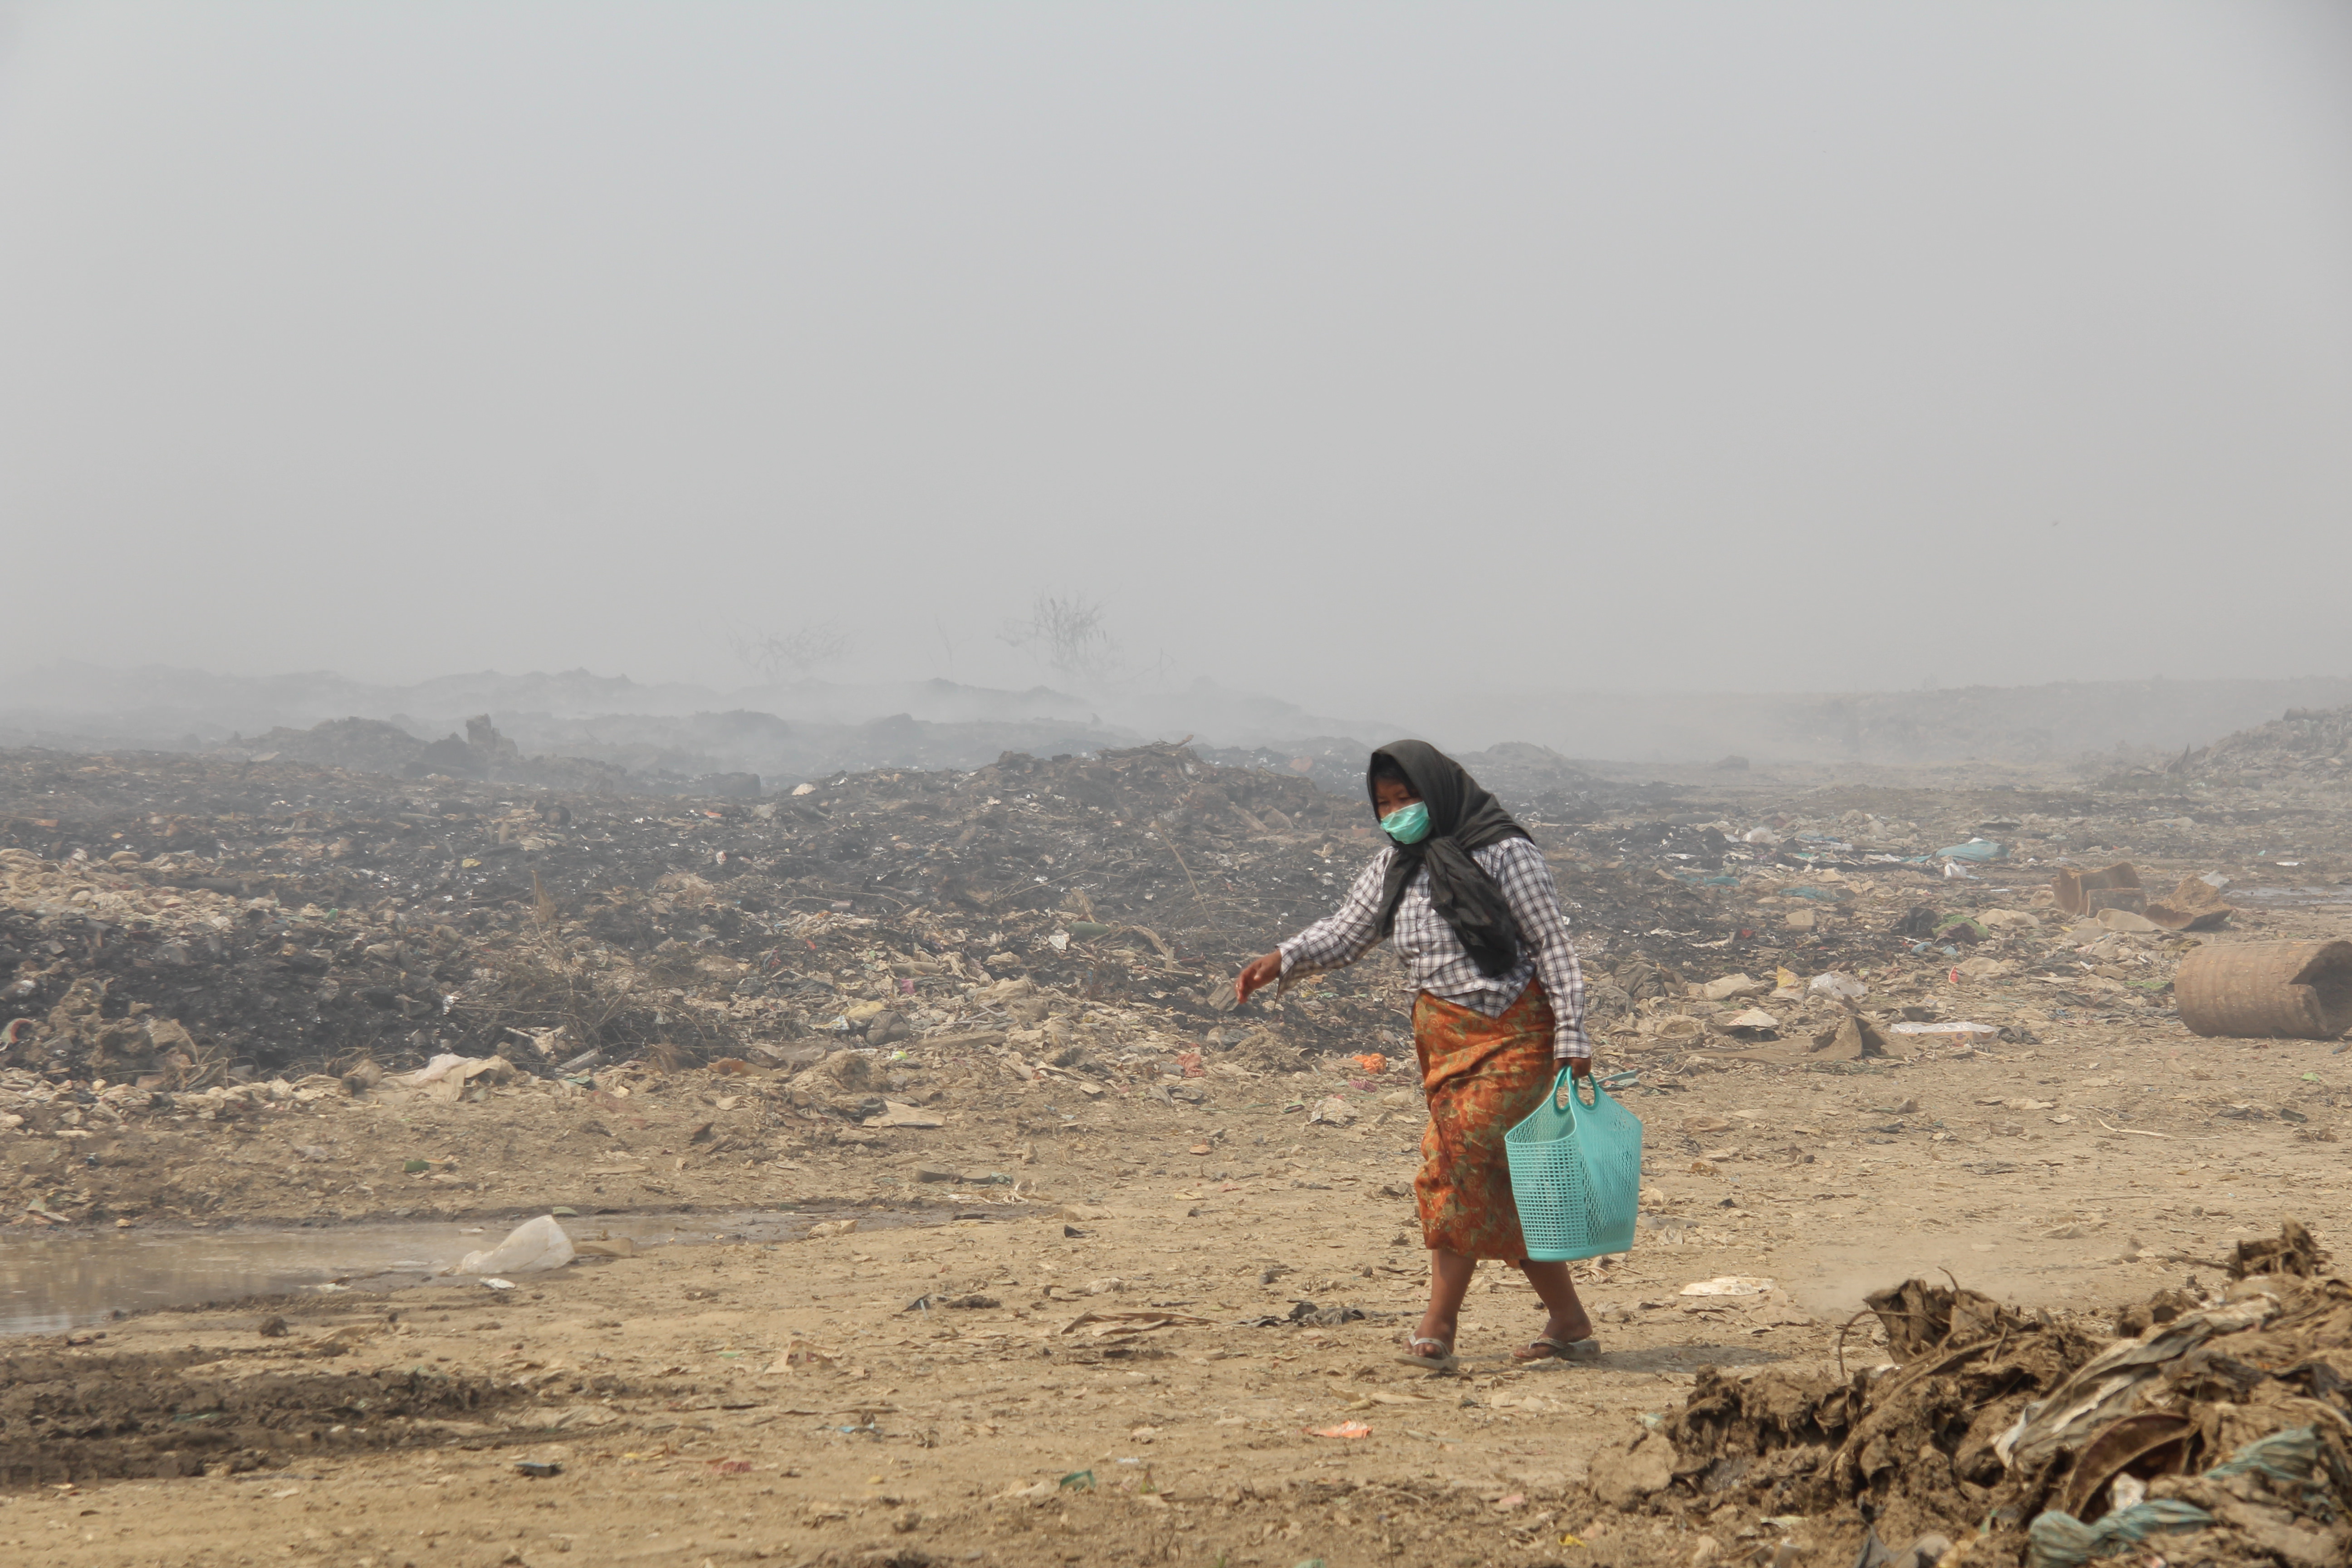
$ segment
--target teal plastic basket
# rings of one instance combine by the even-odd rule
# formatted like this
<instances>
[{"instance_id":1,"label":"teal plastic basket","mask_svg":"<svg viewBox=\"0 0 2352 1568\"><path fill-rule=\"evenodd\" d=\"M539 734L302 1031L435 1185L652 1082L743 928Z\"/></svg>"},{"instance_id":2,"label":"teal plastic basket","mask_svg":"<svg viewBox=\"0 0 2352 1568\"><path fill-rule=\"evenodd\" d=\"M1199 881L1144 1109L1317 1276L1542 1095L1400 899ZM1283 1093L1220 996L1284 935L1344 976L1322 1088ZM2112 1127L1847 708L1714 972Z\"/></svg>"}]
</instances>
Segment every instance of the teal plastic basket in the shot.
<instances>
[{"instance_id":1,"label":"teal plastic basket","mask_svg":"<svg viewBox=\"0 0 2352 1568\"><path fill-rule=\"evenodd\" d=\"M1643 1131L1640 1121L1590 1079L1581 1080L1593 1098L1586 1104L1569 1068L1563 1068L1545 1102L1505 1134L1511 1185L1530 1260L1562 1261L1631 1251L1638 1215Z\"/></svg>"}]
</instances>

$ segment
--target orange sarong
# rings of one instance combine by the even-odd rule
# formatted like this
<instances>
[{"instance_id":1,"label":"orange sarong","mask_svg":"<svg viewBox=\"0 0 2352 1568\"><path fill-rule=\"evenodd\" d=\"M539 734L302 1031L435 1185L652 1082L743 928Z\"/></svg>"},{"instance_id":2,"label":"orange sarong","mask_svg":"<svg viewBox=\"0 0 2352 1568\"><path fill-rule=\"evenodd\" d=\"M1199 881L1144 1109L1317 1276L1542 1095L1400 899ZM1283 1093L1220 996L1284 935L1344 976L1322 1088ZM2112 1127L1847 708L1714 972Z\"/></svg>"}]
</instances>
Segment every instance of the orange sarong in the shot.
<instances>
[{"instance_id":1,"label":"orange sarong","mask_svg":"<svg viewBox=\"0 0 2352 1568\"><path fill-rule=\"evenodd\" d=\"M1431 1119L1421 1143L1423 1163L1413 1184L1426 1247L1480 1259L1520 1260L1527 1253L1504 1151L1506 1131L1541 1104L1558 1071L1552 1054L1555 1015L1539 982L1534 982L1499 1018L1421 993L1413 1005L1413 1035Z\"/></svg>"}]
</instances>

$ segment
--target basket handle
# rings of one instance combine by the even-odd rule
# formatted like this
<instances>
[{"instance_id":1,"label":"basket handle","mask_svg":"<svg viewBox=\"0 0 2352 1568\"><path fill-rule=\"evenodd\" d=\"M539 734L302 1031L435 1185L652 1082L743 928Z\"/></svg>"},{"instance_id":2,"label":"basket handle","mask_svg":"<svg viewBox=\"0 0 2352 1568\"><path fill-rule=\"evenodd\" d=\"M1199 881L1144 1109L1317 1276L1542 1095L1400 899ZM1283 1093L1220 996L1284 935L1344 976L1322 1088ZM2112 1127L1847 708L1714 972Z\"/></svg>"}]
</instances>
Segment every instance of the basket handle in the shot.
<instances>
[{"instance_id":1,"label":"basket handle","mask_svg":"<svg viewBox=\"0 0 2352 1568\"><path fill-rule=\"evenodd\" d=\"M1579 1091L1577 1086L1580 1080L1574 1076L1572 1064L1562 1065L1553 1086L1551 1102L1555 1110L1573 1116L1574 1108L1592 1110L1607 1098L1598 1080L1588 1074L1581 1081L1591 1088L1594 1099L1588 1102Z\"/></svg>"},{"instance_id":2,"label":"basket handle","mask_svg":"<svg viewBox=\"0 0 2352 1568\"><path fill-rule=\"evenodd\" d=\"M1621 1091L1639 1085L1639 1069L1625 1069L1607 1075L1588 1074L1582 1081L1590 1085L1594 1099L1588 1101L1577 1091L1572 1065L1564 1065L1555 1081L1550 1102L1556 1110L1568 1111L1571 1104L1588 1110L1597 1109L1601 1102L1610 1098L1607 1090L1613 1088Z\"/></svg>"}]
</instances>

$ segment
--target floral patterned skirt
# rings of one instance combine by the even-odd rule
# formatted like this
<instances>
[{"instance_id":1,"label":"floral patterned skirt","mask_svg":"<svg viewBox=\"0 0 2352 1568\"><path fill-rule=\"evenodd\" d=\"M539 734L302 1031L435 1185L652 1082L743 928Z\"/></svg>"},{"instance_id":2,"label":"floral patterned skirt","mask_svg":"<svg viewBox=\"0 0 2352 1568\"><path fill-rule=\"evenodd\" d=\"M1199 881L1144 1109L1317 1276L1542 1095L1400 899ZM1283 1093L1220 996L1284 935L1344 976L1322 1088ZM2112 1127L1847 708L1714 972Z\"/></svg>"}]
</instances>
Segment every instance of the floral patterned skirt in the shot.
<instances>
[{"instance_id":1,"label":"floral patterned skirt","mask_svg":"<svg viewBox=\"0 0 2352 1568\"><path fill-rule=\"evenodd\" d=\"M1423 1163L1413 1184L1426 1246L1475 1258L1517 1261L1527 1256L1505 1152L1505 1133L1541 1104L1559 1070L1552 1055L1555 1015L1539 982L1534 982L1499 1018L1421 993L1413 1008L1413 1037L1431 1118L1421 1144Z\"/></svg>"}]
</instances>

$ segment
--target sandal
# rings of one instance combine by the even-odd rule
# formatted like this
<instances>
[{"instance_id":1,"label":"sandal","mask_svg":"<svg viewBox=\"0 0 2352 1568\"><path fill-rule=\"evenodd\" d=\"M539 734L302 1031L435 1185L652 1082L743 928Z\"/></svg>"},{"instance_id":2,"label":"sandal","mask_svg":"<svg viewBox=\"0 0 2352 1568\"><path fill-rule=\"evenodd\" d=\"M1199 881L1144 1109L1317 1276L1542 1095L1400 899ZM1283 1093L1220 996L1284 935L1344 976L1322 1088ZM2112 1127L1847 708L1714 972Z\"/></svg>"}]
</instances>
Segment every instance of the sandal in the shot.
<instances>
[{"instance_id":1,"label":"sandal","mask_svg":"<svg viewBox=\"0 0 2352 1568\"><path fill-rule=\"evenodd\" d=\"M1601 1353L1597 1337L1570 1342L1546 1336L1538 1336L1525 1347L1511 1352L1514 1361L1525 1364L1549 1363L1597 1363Z\"/></svg>"},{"instance_id":2,"label":"sandal","mask_svg":"<svg viewBox=\"0 0 2352 1568\"><path fill-rule=\"evenodd\" d=\"M1458 1369L1459 1362L1449 1342L1431 1337L1416 1337L1409 1342L1409 1353L1396 1358L1400 1363L1416 1366L1433 1372L1449 1373Z\"/></svg>"}]
</instances>

